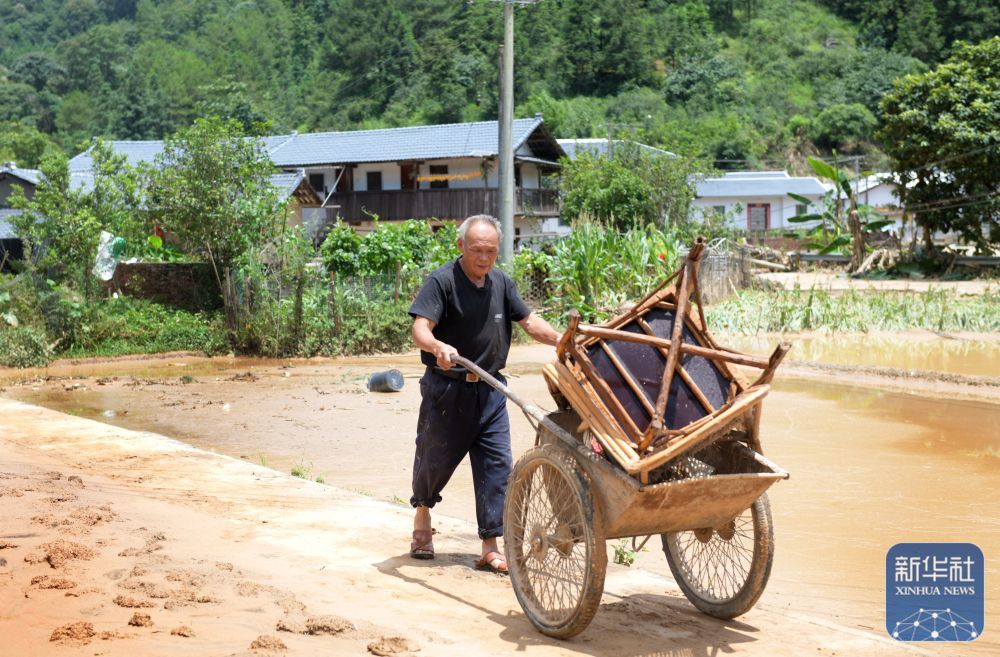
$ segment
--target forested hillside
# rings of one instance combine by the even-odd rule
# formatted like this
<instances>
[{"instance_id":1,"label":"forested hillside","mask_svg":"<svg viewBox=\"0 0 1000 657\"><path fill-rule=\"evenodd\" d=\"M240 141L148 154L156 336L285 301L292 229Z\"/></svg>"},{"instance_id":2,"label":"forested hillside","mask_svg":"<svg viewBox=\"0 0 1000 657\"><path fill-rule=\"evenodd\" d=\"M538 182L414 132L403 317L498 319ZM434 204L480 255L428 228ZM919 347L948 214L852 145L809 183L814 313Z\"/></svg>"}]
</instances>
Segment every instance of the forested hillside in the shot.
<instances>
[{"instance_id":1,"label":"forested hillside","mask_svg":"<svg viewBox=\"0 0 1000 657\"><path fill-rule=\"evenodd\" d=\"M159 138L209 113L235 117L258 132L332 130L488 119L496 117L498 44L501 40L501 5L484 0L244 0L0 0L0 158L34 166L46 147L75 151L95 136L123 139ZM830 150L865 155L869 166L881 164L881 151L873 136L880 124L878 101L897 76L925 70L947 56L956 39L975 41L1000 33L1000 11L992 0L547 0L516 10L516 103L519 116L541 112L558 137L628 135L669 150L714 159L720 168L799 165L806 155Z\"/></svg>"}]
</instances>

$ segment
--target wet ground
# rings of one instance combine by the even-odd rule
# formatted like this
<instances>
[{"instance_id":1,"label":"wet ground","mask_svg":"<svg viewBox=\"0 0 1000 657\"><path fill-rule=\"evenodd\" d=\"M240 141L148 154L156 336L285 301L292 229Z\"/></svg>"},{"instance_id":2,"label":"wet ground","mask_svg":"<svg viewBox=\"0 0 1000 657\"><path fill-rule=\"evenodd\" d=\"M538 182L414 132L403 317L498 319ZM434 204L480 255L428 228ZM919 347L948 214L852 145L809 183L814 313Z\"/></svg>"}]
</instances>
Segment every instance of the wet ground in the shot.
<instances>
[{"instance_id":1,"label":"wet ground","mask_svg":"<svg viewBox=\"0 0 1000 657\"><path fill-rule=\"evenodd\" d=\"M888 333L796 336L786 339L795 345L788 357L789 362L816 363L939 372L973 376L1000 376L1000 340L987 340L980 336L970 338L941 336L926 331L905 333L906 339L901 339L899 334ZM768 353L773 349L774 337L762 336L726 339L726 344L742 350L758 353Z\"/></svg>"},{"instance_id":2,"label":"wet ground","mask_svg":"<svg viewBox=\"0 0 1000 657\"><path fill-rule=\"evenodd\" d=\"M879 632L884 621L885 554L895 542L976 542L987 556L987 627L999 627L1000 499L1000 404L857 386L847 374L820 381L780 376L765 406L761 435L767 455L792 473L792 478L771 488L777 551L772 578L761 604L786 604L789 612L810 611ZM3 395L134 429L152 430L212 450L260 463L377 497L406 503L421 367L415 355L352 360L296 362L229 359L175 358L81 365L49 371L49 376L82 376L7 386ZM984 340L957 340L926 336L873 343L872 336L847 339L798 338L791 358L846 364L941 370L963 374L993 376L1000 374L1000 342ZM547 347L515 347L508 372L512 389L545 408L553 406L538 370L553 354ZM472 520L474 514L468 465L462 465L436 512ZM368 393L367 376L391 368L401 369L407 380L401 393ZM522 415L511 408L515 456L531 446L534 432ZM668 572L655 538L638 558L639 566L663 573ZM990 631L961 654L998 654L1000 642ZM770 352L774 339L765 345L749 344L758 352Z\"/></svg>"}]
</instances>

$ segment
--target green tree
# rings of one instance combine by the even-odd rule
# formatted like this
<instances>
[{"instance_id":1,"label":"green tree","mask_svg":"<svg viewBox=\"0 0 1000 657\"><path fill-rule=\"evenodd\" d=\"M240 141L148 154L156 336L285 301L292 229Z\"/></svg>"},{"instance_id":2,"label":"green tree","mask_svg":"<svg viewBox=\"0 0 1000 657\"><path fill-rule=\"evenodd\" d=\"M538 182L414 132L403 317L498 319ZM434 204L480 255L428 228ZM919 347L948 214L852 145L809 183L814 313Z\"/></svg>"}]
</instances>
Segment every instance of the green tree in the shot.
<instances>
[{"instance_id":1,"label":"green tree","mask_svg":"<svg viewBox=\"0 0 1000 657\"><path fill-rule=\"evenodd\" d=\"M579 152L574 160L565 160L562 175L563 215L572 219L589 218L620 229L627 229L632 227L678 225L686 223L694 191L690 176L705 165L687 159L648 152L632 142L614 142L610 154L605 156L587 151Z\"/></svg>"},{"instance_id":2,"label":"green tree","mask_svg":"<svg viewBox=\"0 0 1000 657\"><path fill-rule=\"evenodd\" d=\"M27 200L20 188L15 187L9 199L11 206L22 210L22 214L13 220L15 231L22 241L29 269L46 273L51 278L65 283L83 294L85 298L91 298L95 291L94 278L91 272L101 229L100 223L81 192L71 189L68 161L65 155L57 151L46 156L41 163L42 176L31 200Z\"/></svg>"},{"instance_id":3,"label":"green tree","mask_svg":"<svg viewBox=\"0 0 1000 657\"><path fill-rule=\"evenodd\" d=\"M897 82L881 103L884 125L879 135L893 164L903 204L923 229L926 248L932 248L931 234L935 231L958 230L965 240L983 250L1000 243L1000 121L1000 36L975 45L960 44L948 60L925 74L907 76Z\"/></svg>"},{"instance_id":4,"label":"green tree","mask_svg":"<svg viewBox=\"0 0 1000 657\"><path fill-rule=\"evenodd\" d=\"M237 121L210 118L197 120L190 128L181 130L165 140L164 149L149 172L147 201L151 218L177 238L188 252L205 258L212 267L226 306L230 335L235 335L235 299L228 293L224 282L241 257L271 241L282 224L283 214L278 203L277 191L269 179L275 168L259 139L247 137Z\"/></svg>"},{"instance_id":5,"label":"green tree","mask_svg":"<svg viewBox=\"0 0 1000 657\"><path fill-rule=\"evenodd\" d=\"M35 168L39 166L44 156L48 153L59 149L59 145L49 136L38 130L33 126L15 122L0 123L0 162L14 161L20 166L28 168Z\"/></svg>"},{"instance_id":6,"label":"green tree","mask_svg":"<svg viewBox=\"0 0 1000 657\"><path fill-rule=\"evenodd\" d=\"M62 86L67 72L49 53L34 52L23 55L13 62L9 69L9 80L30 85L39 91L49 88L58 88Z\"/></svg>"},{"instance_id":7,"label":"green tree","mask_svg":"<svg viewBox=\"0 0 1000 657\"><path fill-rule=\"evenodd\" d=\"M568 46L563 49L564 66L568 79L568 92L573 93L595 95L609 95L617 93L627 83L641 85L651 82L653 77L653 60L648 33L649 16L642 4L623 0L568 0L563 3L564 41Z\"/></svg>"},{"instance_id":8,"label":"green tree","mask_svg":"<svg viewBox=\"0 0 1000 657\"><path fill-rule=\"evenodd\" d=\"M811 134L813 141L818 145L828 148L837 148L870 139L877 124L877 118L865 106L858 103L836 104L822 110L812 121Z\"/></svg>"},{"instance_id":9,"label":"green tree","mask_svg":"<svg viewBox=\"0 0 1000 657\"><path fill-rule=\"evenodd\" d=\"M619 158L609 158L585 151L577 154L573 160L564 162L561 185L563 194L562 213L566 219L591 219L622 229L637 225L641 226L655 219L655 208L652 198L653 190L639 174Z\"/></svg>"}]
</instances>

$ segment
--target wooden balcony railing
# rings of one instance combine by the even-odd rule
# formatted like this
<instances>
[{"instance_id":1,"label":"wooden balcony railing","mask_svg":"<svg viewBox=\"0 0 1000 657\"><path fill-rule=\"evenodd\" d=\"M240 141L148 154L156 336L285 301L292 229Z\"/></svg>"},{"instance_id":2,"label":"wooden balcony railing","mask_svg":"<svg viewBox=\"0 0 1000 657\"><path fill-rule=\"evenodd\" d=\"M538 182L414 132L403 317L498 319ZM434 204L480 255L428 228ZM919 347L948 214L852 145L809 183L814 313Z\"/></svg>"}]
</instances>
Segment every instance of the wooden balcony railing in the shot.
<instances>
[{"instance_id":1,"label":"wooden balcony railing","mask_svg":"<svg viewBox=\"0 0 1000 657\"><path fill-rule=\"evenodd\" d=\"M350 221L369 220L375 214L382 220L397 220L435 218L447 220L460 220L474 214L497 214L499 191L495 189L471 189L394 190L332 194L328 203L328 216L332 219L338 216L344 220ZM555 190L537 189L516 189L515 194L515 214L522 215L526 214L544 217L558 216L558 195Z\"/></svg>"}]
</instances>

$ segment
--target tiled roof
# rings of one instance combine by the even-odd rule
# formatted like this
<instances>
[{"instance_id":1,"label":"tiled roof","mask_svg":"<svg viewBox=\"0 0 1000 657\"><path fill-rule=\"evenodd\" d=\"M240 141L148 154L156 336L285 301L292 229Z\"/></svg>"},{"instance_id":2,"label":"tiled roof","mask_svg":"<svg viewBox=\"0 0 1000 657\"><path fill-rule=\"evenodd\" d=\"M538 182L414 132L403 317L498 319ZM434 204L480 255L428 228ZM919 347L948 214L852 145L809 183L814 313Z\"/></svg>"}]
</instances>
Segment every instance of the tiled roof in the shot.
<instances>
[{"instance_id":1,"label":"tiled roof","mask_svg":"<svg viewBox=\"0 0 1000 657\"><path fill-rule=\"evenodd\" d=\"M283 200L294 194L300 183L306 177L303 171L299 170L294 172L271 174L270 179L271 183L279 190L279 200ZM95 181L94 176L90 171L72 171L70 175L70 190L87 192L93 189Z\"/></svg>"},{"instance_id":2,"label":"tiled roof","mask_svg":"<svg viewBox=\"0 0 1000 657\"><path fill-rule=\"evenodd\" d=\"M787 196L789 192L804 196L822 196L830 188L814 177L792 177L783 171L767 171L763 172L730 172L719 178L709 178L698 181L695 195L700 198L781 197Z\"/></svg>"},{"instance_id":3,"label":"tiled roof","mask_svg":"<svg viewBox=\"0 0 1000 657\"><path fill-rule=\"evenodd\" d=\"M0 165L0 174L9 174L33 185L37 185L42 173L38 170L18 167L10 162Z\"/></svg>"},{"instance_id":4,"label":"tiled roof","mask_svg":"<svg viewBox=\"0 0 1000 657\"><path fill-rule=\"evenodd\" d=\"M21 210L16 209L0 208L0 239L5 240L18 238L14 232L11 220L15 217L21 215Z\"/></svg>"},{"instance_id":5,"label":"tiled roof","mask_svg":"<svg viewBox=\"0 0 1000 657\"><path fill-rule=\"evenodd\" d=\"M596 155L603 155L607 154L610 144L618 145L628 143L634 144L644 151L650 154L661 155L672 157L677 157L674 153L643 144L639 142L628 142L624 140L599 138L586 138L582 139L557 139L559 144L571 159L575 157L576 153L583 151L588 151Z\"/></svg>"},{"instance_id":6,"label":"tiled roof","mask_svg":"<svg viewBox=\"0 0 1000 657\"><path fill-rule=\"evenodd\" d=\"M466 157L488 157L498 155L498 121L484 121L479 122L371 130L277 135L262 138L265 148L277 167L285 168L370 162L421 160ZM124 154L132 165L142 161L151 162L163 149L163 141L111 141L110 145L115 152ZM512 140L514 151L522 146L543 123L541 116L528 119L518 119L513 122ZM70 159L70 171L91 171L92 163L88 150Z\"/></svg>"},{"instance_id":7,"label":"tiled roof","mask_svg":"<svg viewBox=\"0 0 1000 657\"><path fill-rule=\"evenodd\" d=\"M496 156L498 152L498 123L494 121L356 131L310 133L289 135L285 141L270 148L269 152L275 164L282 167L393 161ZM530 119L518 119L513 122L512 140L514 149L519 148L542 122L541 116Z\"/></svg>"},{"instance_id":8,"label":"tiled roof","mask_svg":"<svg viewBox=\"0 0 1000 657\"><path fill-rule=\"evenodd\" d=\"M159 140L153 141L111 141L107 142L115 153L125 155L128 163L134 166L142 162L152 162L157 155L163 151L163 142ZM90 172L93 168L93 162L90 155L90 148L69 160L69 172Z\"/></svg>"}]
</instances>

